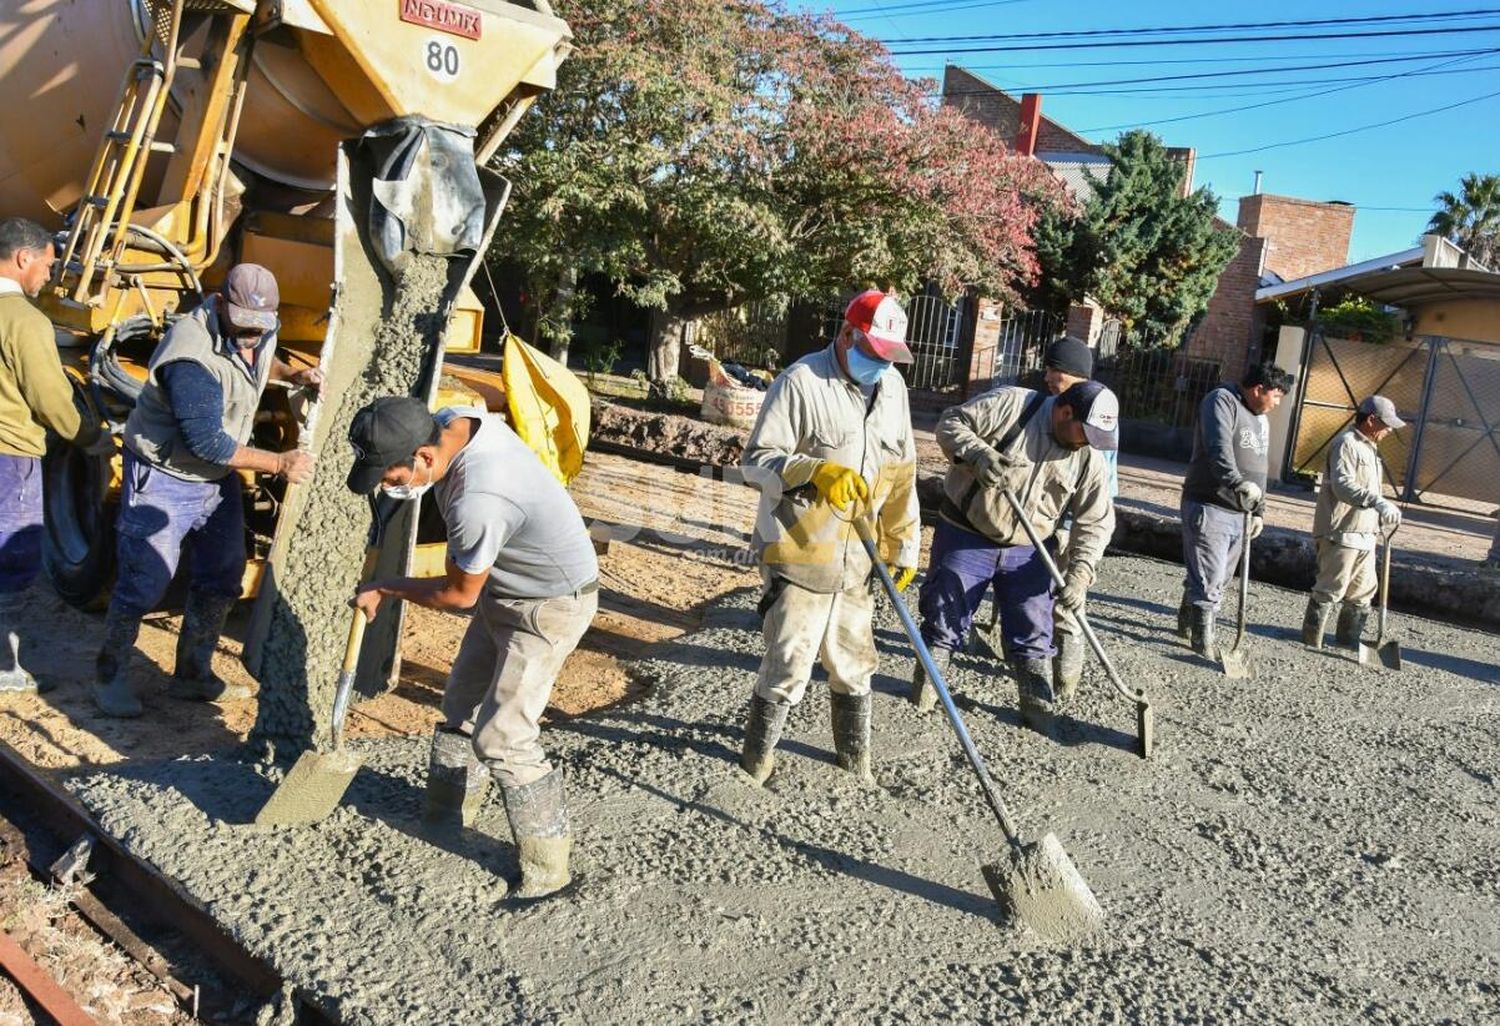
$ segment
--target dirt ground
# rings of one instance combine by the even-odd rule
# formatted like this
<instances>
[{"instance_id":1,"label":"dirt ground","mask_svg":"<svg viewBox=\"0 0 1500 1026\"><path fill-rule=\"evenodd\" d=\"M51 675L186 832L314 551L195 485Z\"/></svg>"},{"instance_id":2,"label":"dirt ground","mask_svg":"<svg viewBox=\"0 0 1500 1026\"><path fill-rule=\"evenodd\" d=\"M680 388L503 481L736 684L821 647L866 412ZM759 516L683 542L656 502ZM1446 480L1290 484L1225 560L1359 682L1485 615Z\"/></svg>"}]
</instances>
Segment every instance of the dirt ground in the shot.
<instances>
[{"instance_id":1,"label":"dirt ground","mask_svg":"<svg viewBox=\"0 0 1500 1026\"><path fill-rule=\"evenodd\" d=\"M572 717L617 703L631 695L631 684L621 662L699 625L702 608L721 594L757 579L741 555L753 514L752 494L741 487L610 456L596 455L570 489L586 517L611 537L608 553L601 557L601 609L592 629L566 666L554 692L552 709ZM181 618L169 614L147 621L140 639L134 674L148 711L139 721L111 721L95 713L88 696L100 616L71 609L41 583L34 588L21 632L23 661L51 690L34 697L0 696L0 737L40 767L58 768L209 752L242 742L255 719L255 701L206 705L175 701L164 696ZM437 717L442 684L469 619L413 608L405 630L403 679L389 695L353 707L348 736L362 738L429 733ZM237 659L246 609L236 613L215 657L215 670L227 679L253 684Z\"/></svg>"}]
</instances>

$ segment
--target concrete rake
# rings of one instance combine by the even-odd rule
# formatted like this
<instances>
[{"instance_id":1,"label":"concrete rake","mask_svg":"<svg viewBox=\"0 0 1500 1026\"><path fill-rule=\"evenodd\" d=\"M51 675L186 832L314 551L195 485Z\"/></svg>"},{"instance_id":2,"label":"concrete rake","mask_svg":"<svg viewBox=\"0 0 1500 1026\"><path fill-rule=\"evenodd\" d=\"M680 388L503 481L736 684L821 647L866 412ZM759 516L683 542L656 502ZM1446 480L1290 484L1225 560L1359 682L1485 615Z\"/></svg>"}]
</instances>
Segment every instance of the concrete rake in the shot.
<instances>
[{"instance_id":1,"label":"concrete rake","mask_svg":"<svg viewBox=\"0 0 1500 1026\"><path fill-rule=\"evenodd\" d=\"M1004 915L1026 924L1041 936L1062 943L1080 941L1103 925L1103 913L1098 901L1056 837L1049 833L1035 844L1024 843L954 703L945 680L920 635L912 616L876 551L868 522L860 515L853 523L924 669L939 698L963 750L980 783L982 791L1009 845L1003 860L981 865L981 871Z\"/></svg>"}]
</instances>

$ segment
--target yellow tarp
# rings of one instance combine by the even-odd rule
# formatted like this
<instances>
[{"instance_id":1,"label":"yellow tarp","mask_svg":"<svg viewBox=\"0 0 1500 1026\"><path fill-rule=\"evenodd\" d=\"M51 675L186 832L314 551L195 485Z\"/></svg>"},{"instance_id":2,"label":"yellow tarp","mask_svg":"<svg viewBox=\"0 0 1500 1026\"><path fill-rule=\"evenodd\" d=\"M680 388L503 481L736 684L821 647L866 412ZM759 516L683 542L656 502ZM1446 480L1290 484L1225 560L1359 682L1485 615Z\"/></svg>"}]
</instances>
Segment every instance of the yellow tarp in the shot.
<instances>
[{"instance_id":1,"label":"yellow tarp","mask_svg":"<svg viewBox=\"0 0 1500 1026\"><path fill-rule=\"evenodd\" d=\"M514 430L566 486L582 469L590 425L591 405L589 393L580 379L560 363L511 334L506 336L502 370L507 405Z\"/></svg>"}]
</instances>

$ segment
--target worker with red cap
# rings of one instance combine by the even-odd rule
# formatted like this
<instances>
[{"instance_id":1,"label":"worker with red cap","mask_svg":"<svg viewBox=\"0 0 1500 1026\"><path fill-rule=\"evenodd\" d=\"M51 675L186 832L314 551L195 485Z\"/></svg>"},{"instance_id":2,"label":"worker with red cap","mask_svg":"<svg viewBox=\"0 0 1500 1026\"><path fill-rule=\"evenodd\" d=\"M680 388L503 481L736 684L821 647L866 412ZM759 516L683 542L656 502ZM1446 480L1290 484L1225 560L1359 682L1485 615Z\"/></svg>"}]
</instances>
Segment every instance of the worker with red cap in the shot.
<instances>
[{"instance_id":1,"label":"worker with red cap","mask_svg":"<svg viewBox=\"0 0 1500 1026\"><path fill-rule=\"evenodd\" d=\"M800 701L819 657L829 677L832 725L837 765L866 780L870 780L871 679L878 663L873 633L873 567L851 520L873 516L877 553L900 589L911 582L919 555L920 524L916 490L916 456L905 382L893 364L913 362L906 342L907 316L895 299L874 289L853 298L833 343L786 368L772 383L742 459L747 479L762 493L752 542L765 585L760 607L766 648L750 704L740 767L759 785L773 773L775 749L791 708Z\"/></svg>"}]
</instances>

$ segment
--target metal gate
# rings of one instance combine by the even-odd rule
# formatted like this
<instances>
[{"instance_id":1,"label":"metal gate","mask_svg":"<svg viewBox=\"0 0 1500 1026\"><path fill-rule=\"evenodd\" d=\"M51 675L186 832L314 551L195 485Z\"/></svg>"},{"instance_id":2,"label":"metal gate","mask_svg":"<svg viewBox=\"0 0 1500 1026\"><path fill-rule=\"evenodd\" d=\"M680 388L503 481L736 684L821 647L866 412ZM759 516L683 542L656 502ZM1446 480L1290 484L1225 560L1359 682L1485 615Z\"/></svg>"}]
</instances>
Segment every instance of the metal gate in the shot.
<instances>
[{"instance_id":1,"label":"metal gate","mask_svg":"<svg viewBox=\"0 0 1500 1026\"><path fill-rule=\"evenodd\" d=\"M1028 311L1020 310L1009 314L1001 321L992 387L1014 385L1041 369L1046 346L1066 332L1066 320L1063 316L1043 311Z\"/></svg>"},{"instance_id":2,"label":"metal gate","mask_svg":"<svg viewBox=\"0 0 1500 1026\"><path fill-rule=\"evenodd\" d=\"M1313 475L1324 472L1328 443L1354 422L1357 404L1366 396L1377 393L1390 398L1409 427L1389 434L1379 447L1389 485L1401 499L1443 505L1477 504L1486 511L1500 501L1500 345L1426 336L1380 344L1327 337L1314 332L1304 361L1301 403L1295 417L1290 467L1293 473Z\"/></svg>"},{"instance_id":3,"label":"metal gate","mask_svg":"<svg viewBox=\"0 0 1500 1026\"><path fill-rule=\"evenodd\" d=\"M899 365L909 388L939 391L964 385L966 376L968 354L965 342L965 320L968 307L968 299L951 302L938 295L920 294L902 303L908 316L907 343L915 361L910 365ZM842 326L845 308L850 296L824 308L824 337L831 342Z\"/></svg>"}]
</instances>

